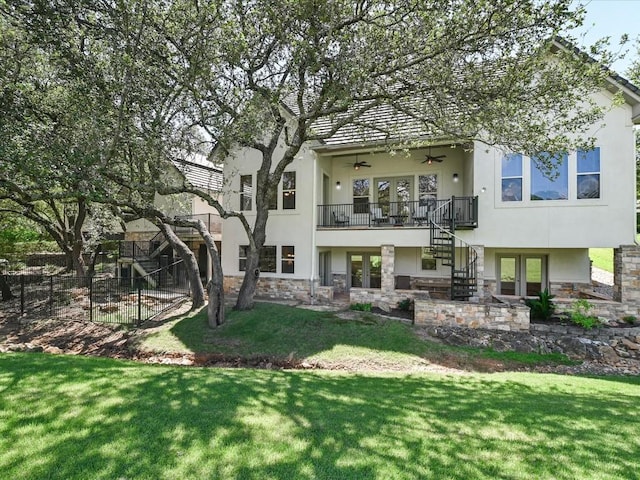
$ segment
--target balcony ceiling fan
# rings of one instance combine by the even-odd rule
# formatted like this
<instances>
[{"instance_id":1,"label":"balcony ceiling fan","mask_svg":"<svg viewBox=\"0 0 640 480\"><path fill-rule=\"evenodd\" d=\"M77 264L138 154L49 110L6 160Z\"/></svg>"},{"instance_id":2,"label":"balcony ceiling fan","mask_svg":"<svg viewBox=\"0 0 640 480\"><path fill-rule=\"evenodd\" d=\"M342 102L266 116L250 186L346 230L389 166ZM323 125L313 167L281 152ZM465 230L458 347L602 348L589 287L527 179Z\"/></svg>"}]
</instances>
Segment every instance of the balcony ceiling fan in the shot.
<instances>
[{"instance_id":1,"label":"balcony ceiling fan","mask_svg":"<svg viewBox=\"0 0 640 480\"><path fill-rule=\"evenodd\" d=\"M434 162L440 163L444 161L442 160L447 157L444 154L440 155L432 155L431 151L431 147L429 147L429 151L425 158L421 163L426 163L430 165Z\"/></svg>"},{"instance_id":2,"label":"balcony ceiling fan","mask_svg":"<svg viewBox=\"0 0 640 480\"><path fill-rule=\"evenodd\" d=\"M370 168L372 165L365 161L358 161L351 163L347 163L346 166L351 166L355 169L353 170L358 170L363 167Z\"/></svg>"}]
</instances>

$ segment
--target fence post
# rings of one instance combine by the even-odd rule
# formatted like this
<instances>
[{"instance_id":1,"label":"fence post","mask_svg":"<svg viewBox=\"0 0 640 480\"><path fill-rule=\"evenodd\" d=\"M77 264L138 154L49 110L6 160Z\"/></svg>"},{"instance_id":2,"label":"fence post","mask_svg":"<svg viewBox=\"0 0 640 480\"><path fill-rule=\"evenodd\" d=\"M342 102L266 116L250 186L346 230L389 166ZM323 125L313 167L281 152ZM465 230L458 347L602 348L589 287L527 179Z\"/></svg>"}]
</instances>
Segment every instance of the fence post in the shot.
<instances>
[{"instance_id":1,"label":"fence post","mask_svg":"<svg viewBox=\"0 0 640 480\"><path fill-rule=\"evenodd\" d=\"M20 295L21 311L21 315L24 315L24 292L25 286L24 275L20 275Z\"/></svg>"},{"instance_id":2,"label":"fence post","mask_svg":"<svg viewBox=\"0 0 640 480\"><path fill-rule=\"evenodd\" d=\"M89 277L89 301L90 305L89 312L89 319L91 323L93 320L93 277Z\"/></svg>"},{"instance_id":3,"label":"fence post","mask_svg":"<svg viewBox=\"0 0 640 480\"><path fill-rule=\"evenodd\" d=\"M139 283L138 288L138 311L137 326L139 327L142 321L141 314L141 286Z\"/></svg>"},{"instance_id":4,"label":"fence post","mask_svg":"<svg viewBox=\"0 0 640 480\"><path fill-rule=\"evenodd\" d=\"M49 288L50 300L50 315L53 316L53 305L54 301L53 292L53 275L49 276L50 282Z\"/></svg>"}]
</instances>

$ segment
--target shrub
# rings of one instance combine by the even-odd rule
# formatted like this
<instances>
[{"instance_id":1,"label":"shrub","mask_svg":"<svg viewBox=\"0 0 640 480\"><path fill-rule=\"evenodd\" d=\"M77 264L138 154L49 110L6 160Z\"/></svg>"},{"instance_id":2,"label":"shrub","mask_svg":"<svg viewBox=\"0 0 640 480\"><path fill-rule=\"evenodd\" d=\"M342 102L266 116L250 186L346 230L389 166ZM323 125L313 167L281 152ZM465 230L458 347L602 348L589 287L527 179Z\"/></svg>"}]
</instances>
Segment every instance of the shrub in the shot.
<instances>
[{"instance_id":1,"label":"shrub","mask_svg":"<svg viewBox=\"0 0 640 480\"><path fill-rule=\"evenodd\" d=\"M636 317L632 315L627 315L622 318L623 321L628 324L633 325L637 322L637 317Z\"/></svg>"},{"instance_id":2,"label":"shrub","mask_svg":"<svg viewBox=\"0 0 640 480\"><path fill-rule=\"evenodd\" d=\"M526 300L525 304L531 308L531 317L535 319L548 320L552 316L555 311L555 306L552 301L555 296L550 294L546 288L544 291L538 293L538 299L532 299Z\"/></svg>"},{"instance_id":3,"label":"shrub","mask_svg":"<svg viewBox=\"0 0 640 480\"><path fill-rule=\"evenodd\" d=\"M580 299L573 303L570 314L570 320L574 323L581 326L586 329L591 329L601 324L600 320L595 316L589 315L589 311L593 309L593 305L585 299Z\"/></svg>"},{"instance_id":4,"label":"shrub","mask_svg":"<svg viewBox=\"0 0 640 480\"><path fill-rule=\"evenodd\" d=\"M400 310L405 311L409 311L413 310L413 300L409 298L407 298L398 302L397 307Z\"/></svg>"},{"instance_id":5,"label":"shrub","mask_svg":"<svg viewBox=\"0 0 640 480\"><path fill-rule=\"evenodd\" d=\"M350 309L356 311L371 312L372 307L371 303L355 303L350 305Z\"/></svg>"}]
</instances>

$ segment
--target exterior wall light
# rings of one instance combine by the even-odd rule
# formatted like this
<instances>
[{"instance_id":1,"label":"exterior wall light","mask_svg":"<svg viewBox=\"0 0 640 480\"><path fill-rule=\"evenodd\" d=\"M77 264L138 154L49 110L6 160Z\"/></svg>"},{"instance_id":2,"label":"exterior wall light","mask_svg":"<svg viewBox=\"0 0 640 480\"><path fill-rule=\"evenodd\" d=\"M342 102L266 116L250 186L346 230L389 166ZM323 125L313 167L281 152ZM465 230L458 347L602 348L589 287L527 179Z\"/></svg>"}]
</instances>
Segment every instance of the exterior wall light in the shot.
<instances>
[{"instance_id":1,"label":"exterior wall light","mask_svg":"<svg viewBox=\"0 0 640 480\"><path fill-rule=\"evenodd\" d=\"M452 179L454 183L457 183L459 180L459 175L456 173L454 173Z\"/></svg>"},{"instance_id":2,"label":"exterior wall light","mask_svg":"<svg viewBox=\"0 0 640 480\"><path fill-rule=\"evenodd\" d=\"M342 182L338 181L336 183L336 189L339 190L341 189L341 183Z\"/></svg>"}]
</instances>

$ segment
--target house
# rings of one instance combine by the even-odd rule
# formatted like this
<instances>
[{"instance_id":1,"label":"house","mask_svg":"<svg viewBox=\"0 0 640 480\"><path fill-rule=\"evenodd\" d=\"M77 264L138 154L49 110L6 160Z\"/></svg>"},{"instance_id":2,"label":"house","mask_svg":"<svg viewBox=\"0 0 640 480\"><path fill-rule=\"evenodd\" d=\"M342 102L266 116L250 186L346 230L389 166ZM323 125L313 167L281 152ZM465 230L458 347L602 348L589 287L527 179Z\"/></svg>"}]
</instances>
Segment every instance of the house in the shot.
<instances>
[{"instance_id":1,"label":"house","mask_svg":"<svg viewBox=\"0 0 640 480\"><path fill-rule=\"evenodd\" d=\"M120 242L119 260L120 274L122 278L146 277L161 267L171 264L175 255L164 236L154 224L145 219L140 219L128 223L124 236L124 241ZM183 194L168 197L157 195L155 202L168 216L191 220L202 220L207 226L219 250L221 249L222 223L219 213L204 200L194 195ZM173 162L175 168L172 172L180 179L184 177L190 184L212 195L218 195L222 184L222 170L202 156L194 156L186 160ZM175 226L174 230L196 255L201 276L206 279L210 278L212 268L211 261L204 241L195 229Z\"/></svg>"},{"instance_id":2,"label":"house","mask_svg":"<svg viewBox=\"0 0 640 480\"><path fill-rule=\"evenodd\" d=\"M427 138L429 146L395 152L389 151L383 139L368 137L365 143L355 129L344 128L324 143L307 144L285 173L269 216L257 295L292 297L308 302L330 300L337 294L348 294L352 303L367 301L386 308L405 298L446 298L481 303L497 298L530 296L548 288L555 296L574 297L591 288L589 247L616 247L616 299L625 300L631 295L635 252L635 182L634 125L640 123L640 89L613 73L595 98L600 105L612 106L614 92L621 92L625 103L613 105L600 123L584 134L596 137L594 150L574 151L563 157L555 179L548 179L532 158L477 142L462 144L443 138ZM243 211L251 224L255 212L254 188L260 160L258 152L244 149L225 165L227 204ZM222 261L227 292L237 292L242 281L247 244L245 233L237 220L224 222Z\"/></svg>"}]
</instances>

